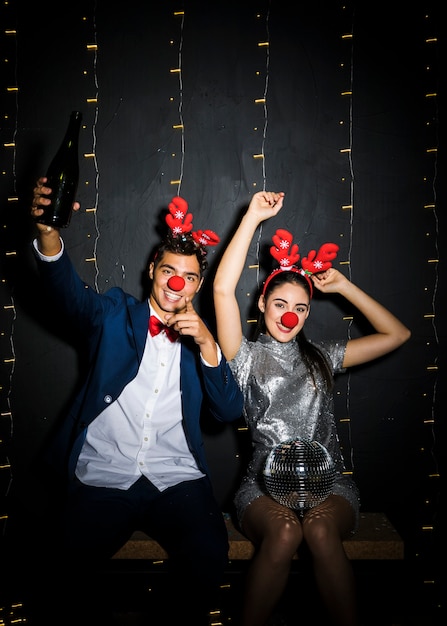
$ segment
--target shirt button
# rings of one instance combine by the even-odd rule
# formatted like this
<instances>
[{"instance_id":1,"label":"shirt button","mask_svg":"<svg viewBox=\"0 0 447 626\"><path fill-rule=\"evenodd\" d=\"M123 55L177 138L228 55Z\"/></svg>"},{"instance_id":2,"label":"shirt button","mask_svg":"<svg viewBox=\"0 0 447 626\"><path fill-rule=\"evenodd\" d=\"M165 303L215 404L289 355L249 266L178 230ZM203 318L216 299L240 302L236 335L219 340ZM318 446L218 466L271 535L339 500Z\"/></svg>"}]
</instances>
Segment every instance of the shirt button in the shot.
<instances>
[{"instance_id":1,"label":"shirt button","mask_svg":"<svg viewBox=\"0 0 447 626\"><path fill-rule=\"evenodd\" d=\"M155 389L154 392L157 393L160 391L157 389Z\"/></svg>"}]
</instances>

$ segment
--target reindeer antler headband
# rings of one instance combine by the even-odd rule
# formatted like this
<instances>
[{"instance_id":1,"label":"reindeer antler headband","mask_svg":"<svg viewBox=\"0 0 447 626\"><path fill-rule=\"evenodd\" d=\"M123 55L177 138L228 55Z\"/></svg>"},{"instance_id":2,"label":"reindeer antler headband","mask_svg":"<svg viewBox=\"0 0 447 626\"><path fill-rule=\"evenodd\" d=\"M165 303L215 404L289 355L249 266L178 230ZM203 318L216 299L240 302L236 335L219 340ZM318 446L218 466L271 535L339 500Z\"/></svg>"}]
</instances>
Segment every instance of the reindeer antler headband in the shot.
<instances>
[{"instance_id":1,"label":"reindeer antler headband","mask_svg":"<svg viewBox=\"0 0 447 626\"><path fill-rule=\"evenodd\" d=\"M188 204L186 200L179 196L174 196L168 206L169 211L165 219L167 224L171 231L173 237L177 237L182 236L192 231L193 226L192 221L193 217L191 213L188 213ZM191 233L191 236L198 246L212 246L216 245L220 242L220 238L211 230L199 230Z\"/></svg>"},{"instance_id":2,"label":"reindeer antler headband","mask_svg":"<svg viewBox=\"0 0 447 626\"><path fill-rule=\"evenodd\" d=\"M310 276L317 273L329 269L332 265L331 261L335 258L339 249L338 245L334 243L324 243L320 248L318 252L311 250L306 257L302 258L301 263L301 268L296 265L300 259L299 248L297 244L292 244L293 236L289 231L282 229L278 229L272 239L274 245L270 247L270 255L279 262L280 267L272 271L265 281L262 292L264 296L268 284L273 277L281 272L286 270L295 272L303 276L309 284L311 298L313 293L313 285Z\"/></svg>"},{"instance_id":3,"label":"reindeer antler headband","mask_svg":"<svg viewBox=\"0 0 447 626\"><path fill-rule=\"evenodd\" d=\"M169 212L166 216L165 220L171 232L171 236L174 241L179 241L185 243L192 242L200 253L203 260L206 256L206 251L205 246L213 246L218 244L220 239L213 231L209 230L202 231L202 230L191 232L193 227L192 220L193 216L188 211L188 203L181 196L174 196L168 206ZM175 275L170 277L167 283L168 288L176 292L180 291L184 288L185 282L183 278L179 275Z\"/></svg>"}]
</instances>

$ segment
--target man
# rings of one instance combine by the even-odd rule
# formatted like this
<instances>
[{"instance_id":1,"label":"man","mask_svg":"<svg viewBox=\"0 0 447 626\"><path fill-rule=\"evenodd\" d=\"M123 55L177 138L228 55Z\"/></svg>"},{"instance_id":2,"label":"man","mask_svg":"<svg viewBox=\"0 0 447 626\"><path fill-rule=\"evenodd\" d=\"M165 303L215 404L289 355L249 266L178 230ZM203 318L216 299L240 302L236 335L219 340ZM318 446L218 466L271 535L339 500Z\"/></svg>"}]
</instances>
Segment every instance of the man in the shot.
<instances>
[{"instance_id":1,"label":"man","mask_svg":"<svg viewBox=\"0 0 447 626\"><path fill-rule=\"evenodd\" d=\"M49 623L49 607L57 596L59 606L52 618L55 623L87 623L87 607L96 607L95 624L106 622L99 572L102 564L121 547L135 530L142 530L159 542L168 552L172 581L170 589L172 601L165 609L163 624L170 624L170 610L182 606L181 614L186 623L206 624L206 609L219 583L228 556L228 540L222 514L213 494L200 426L202 400L217 420L227 422L238 419L242 411L242 395L209 329L194 309L192 301L203 284L203 273L207 266L205 245L218 243L218 237L210 231L192 232L192 217L183 198L177 197L171 202L166 220L170 231L151 260L148 273L151 282L150 299L141 302L118 287L100 295L80 279L71 263L58 230L37 222L37 237L33 243L42 280L54 305L87 340L88 366L84 382L57 436L51 459L57 470L67 472L67 496L61 524L61 541L54 569L63 568L69 575L51 594L39 592L36 613ZM32 216L38 220L49 201L45 178L40 178L34 190ZM178 613L171 617L178 624Z\"/></svg>"}]
</instances>

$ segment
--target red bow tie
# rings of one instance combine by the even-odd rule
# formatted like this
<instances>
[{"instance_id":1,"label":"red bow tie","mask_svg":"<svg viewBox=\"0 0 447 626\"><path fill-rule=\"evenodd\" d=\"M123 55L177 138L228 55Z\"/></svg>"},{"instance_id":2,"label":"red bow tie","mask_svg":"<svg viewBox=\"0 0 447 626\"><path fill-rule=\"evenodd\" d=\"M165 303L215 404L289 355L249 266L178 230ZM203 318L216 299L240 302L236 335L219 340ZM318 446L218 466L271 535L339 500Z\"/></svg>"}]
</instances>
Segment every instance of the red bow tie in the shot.
<instances>
[{"instance_id":1,"label":"red bow tie","mask_svg":"<svg viewBox=\"0 0 447 626\"><path fill-rule=\"evenodd\" d=\"M164 331L169 340L173 343L178 338L179 334L177 331L172 328L167 326L161 322L158 318L152 315L149 320L149 331L152 336L158 335L160 332Z\"/></svg>"}]
</instances>

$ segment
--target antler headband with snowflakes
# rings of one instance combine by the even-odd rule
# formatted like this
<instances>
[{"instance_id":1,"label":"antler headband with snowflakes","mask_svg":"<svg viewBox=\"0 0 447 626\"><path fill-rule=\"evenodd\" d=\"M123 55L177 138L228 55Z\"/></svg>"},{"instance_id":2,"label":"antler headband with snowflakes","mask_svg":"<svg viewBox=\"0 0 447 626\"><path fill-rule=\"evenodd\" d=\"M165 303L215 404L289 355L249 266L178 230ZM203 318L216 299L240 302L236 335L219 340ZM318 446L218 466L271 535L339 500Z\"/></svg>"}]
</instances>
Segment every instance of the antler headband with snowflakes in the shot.
<instances>
[{"instance_id":1,"label":"antler headband with snowflakes","mask_svg":"<svg viewBox=\"0 0 447 626\"><path fill-rule=\"evenodd\" d=\"M197 249L200 252L203 262L206 256L206 251L205 246L213 246L218 244L220 239L213 231L209 230L202 231L202 230L191 232L193 227L192 220L193 216L188 211L188 204L185 199L179 196L174 196L168 206L170 212L165 216L165 220L170 230L172 240L184 243L191 242ZM175 292L181 291L184 287L185 281L182 276L175 274L168 279L167 284L168 288ZM157 258L158 253L157 251L154 258Z\"/></svg>"},{"instance_id":2,"label":"antler headband with snowflakes","mask_svg":"<svg viewBox=\"0 0 447 626\"><path fill-rule=\"evenodd\" d=\"M191 213L188 213L188 204L186 200L179 196L174 196L168 206L169 212L166 216L166 222L171 231L173 237L181 237L189 233L198 246L212 246L216 245L220 242L220 238L213 231L209 230L191 232L193 227L192 221L193 217Z\"/></svg>"},{"instance_id":3,"label":"antler headband with snowflakes","mask_svg":"<svg viewBox=\"0 0 447 626\"><path fill-rule=\"evenodd\" d=\"M298 273L306 279L310 288L310 295L312 298L313 290L313 285L310 276L317 273L329 269L332 265L331 261L335 258L339 249L338 245L334 243L324 243L320 248L318 252L311 250L306 257L302 258L301 263L301 268L296 265L300 259L299 249L298 244L292 244L293 236L289 231L282 229L278 229L272 239L274 245L270 247L270 255L279 262L280 267L274 270L267 278L264 284L262 292L264 296L268 284L272 278L283 271L288 270Z\"/></svg>"}]
</instances>

